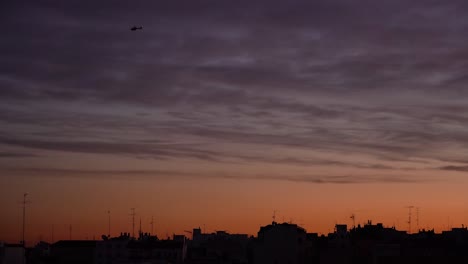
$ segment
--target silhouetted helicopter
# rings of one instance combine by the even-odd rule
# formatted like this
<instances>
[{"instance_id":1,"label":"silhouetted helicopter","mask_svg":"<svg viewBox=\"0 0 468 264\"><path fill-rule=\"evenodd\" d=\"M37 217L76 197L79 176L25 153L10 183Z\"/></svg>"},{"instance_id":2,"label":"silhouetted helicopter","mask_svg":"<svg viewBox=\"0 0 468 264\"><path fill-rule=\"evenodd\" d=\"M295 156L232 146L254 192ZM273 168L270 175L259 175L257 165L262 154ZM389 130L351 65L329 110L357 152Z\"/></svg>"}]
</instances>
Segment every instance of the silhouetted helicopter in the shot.
<instances>
[{"instance_id":1,"label":"silhouetted helicopter","mask_svg":"<svg viewBox=\"0 0 468 264\"><path fill-rule=\"evenodd\" d=\"M134 26L129 30L135 31L139 29L140 30L144 29L143 28L142 26L138 27Z\"/></svg>"}]
</instances>

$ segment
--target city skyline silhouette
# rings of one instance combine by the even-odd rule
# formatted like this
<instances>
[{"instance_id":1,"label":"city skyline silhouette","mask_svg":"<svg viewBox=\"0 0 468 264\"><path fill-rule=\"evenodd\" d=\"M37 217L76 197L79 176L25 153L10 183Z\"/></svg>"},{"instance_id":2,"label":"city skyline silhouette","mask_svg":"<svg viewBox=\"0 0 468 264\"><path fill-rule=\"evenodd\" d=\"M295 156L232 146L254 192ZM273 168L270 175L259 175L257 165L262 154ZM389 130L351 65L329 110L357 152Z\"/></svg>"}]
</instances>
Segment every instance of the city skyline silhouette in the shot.
<instances>
[{"instance_id":1,"label":"city skyline silhouette","mask_svg":"<svg viewBox=\"0 0 468 264\"><path fill-rule=\"evenodd\" d=\"M82 216L67 224L55 222L53 216L49 216L52 220L48 225L49 229L44 228L39 232L30 229L34 225L35 219L31 217L29 212L31 200L25 198L30 194L24 192L24 198L18 210L23 212L23 219L17 222L17 230L10 230L10 237L5 237L0 240L9 243L25 243L25 246L31 246L42 241L52 243L61 240L99 240L103 235L111 237L120 233L127 233L135 239L141 233L148 233L164 239L176 234L187 235L189 230L197 226L205 233L209 233L221 231L240 233L254 237L256 228L270 221L297 225L306 230L321 235L328 235L333 232L337 224L346 225L350 228L360 227L373 222L379 222L385 227L395 229L410 234L431 230L436 233L441 233L452 230L452 228L465 228L465 223L454 223L454 219L447 216L446 226L437 227L431 226L424 222L424 216L421 216L422 208L418 206L402 206L400 211L405 211L406 215L390 223L382 222L380 217L377 221L368 216L373 214L366 210L355 210L350 214L341 214L340 219L330 223L325 229L315 226L302 218L289 217L281 214L281 210L272 210L269 221L267 217L260 222L253 225L253 229L244 229L240 228L234 229L226 228L222 222L215 221L213 227L209 221L208 229L206 223L190 223L175 229L169 229L164 224L159 225L158 216L155 220L154 215L145 215L135 207L129 208L127 214L121 215L111 214L111 210L104 210L99 223L93 223L92 228L83 228L83 223L90 220L84 221ZM163 214L160 219L165 219Z\"/></svg>"},{"instance_id":2,"label":"city skyline silhouette","mask_svg":"<svg viewBox=\"0 0 468 264\"><path fill-rule=\"evenodd\" d=\"M256 236L240 233L231 233L225 230L209 232L200 227L189 230L184 230L184 234L173 234L162 237L143 231L141 221L137 234L134 230L135 208L132 208L132 233L120 231L120 235L101 235L101 239L72 239L71 234L68 240L60 240L48 243L42 240L38 241L34 246L28 247L24 244L0 243L0 262L5 263L55 264L68 263L87 264L122 263L130 264L145 263L189 263L251 263L310 263L414 263L414 261L423 261L427 263L457 263L468 260L466 249L468 245L468 228L464 226L451 228L438 234L432 230L420 229L415 233L398 230L394 226L388 227L381 223L374 223L370 220L363 224L354 225L350 228L345 224L335 224L334 230L326 235L310 232L299 225L289 222L276 222L276 211L274 211L271 223L260 227ZM407 223L411 229L411 212ZM355 215L351 216L355 221Z\"/></svg>"}]
</instances>

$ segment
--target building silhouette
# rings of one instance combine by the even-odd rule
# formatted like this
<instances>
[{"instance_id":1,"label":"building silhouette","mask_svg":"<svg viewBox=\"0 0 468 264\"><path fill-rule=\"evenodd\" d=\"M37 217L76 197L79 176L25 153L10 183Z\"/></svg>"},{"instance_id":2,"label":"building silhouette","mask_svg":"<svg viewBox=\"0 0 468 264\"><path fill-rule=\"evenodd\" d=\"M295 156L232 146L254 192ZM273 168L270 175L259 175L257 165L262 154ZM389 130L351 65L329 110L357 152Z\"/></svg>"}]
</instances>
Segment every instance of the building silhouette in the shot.
<instances>
[{"instance_id":1,"label":"building silhouette","mask_svg":"<svg viewBox=\"0 0 468 264\"><path fill-rule=\"evenodd\" d=\"M468 263L468 229L464 226L437 233L432 230L423 230L410 234L392 227L386 227L381 223L373 224L371 220L350 229L345 224L336 224L333 232L326 235L308 232L297 224L273 222L260 228L256 237L243 234L232 234L223 230L204 234L200 228L193 228L191 239L183 235L174 234L172 238L162 239L148 233L139 232L137 239L127 233L122 233L116 237L102 236L101 240L63 240L50 244L42 241L32 248L25 248L23 244L14 244L0 243L0 264L16 264L20 263L35 264L141 264L145 263L208 264L302 264L306 263L315 264L356 263L372 264L407 263Z\"/></svg>"},{"instance_id":2,"label":"building silhouette","mask_svg":"<svg viewBox=\"0 0 468 264\"><path fill-rule=\"evenodd\" d=\"M272 224L267 226L261 227L257 237L254 241L251 247L252 253L251 263L265 264L269 263L278 264L284 263L293 264L298 264L311 263L313 259L314 249L314 245L313 240L309 237L304 229L295 224L285 223L279 224L273 221Z\"/></svg>"},{"instance_id":3,"label":"building silhouette","mask_svg":"<svg viewBox=\"0 0 468 264\"><path fill-rule=\"evenodd\" d=\"M20 264L25 263L25 255L26 257L25 249L22 243L20 244L12 244L4 243L0 242L0 264Z\"/></svg>"},{"instance_id":4,"label":"building silhouette","mask_svg":"<svg viewBox=\"0 0 468 264\"><path fill-rule=\"evenodd\" d=\"M235 263L239 264L244 263L248 263L247 254L247 248L249 241L249 236L245 234L231 234L226 231L217 231L213 233L203 234L200 228L195 228L192 233L193 235L192 241L189 241L189 246L188 250L187 263L197 264L208 263Z\"/></svg>"}]
</instances>

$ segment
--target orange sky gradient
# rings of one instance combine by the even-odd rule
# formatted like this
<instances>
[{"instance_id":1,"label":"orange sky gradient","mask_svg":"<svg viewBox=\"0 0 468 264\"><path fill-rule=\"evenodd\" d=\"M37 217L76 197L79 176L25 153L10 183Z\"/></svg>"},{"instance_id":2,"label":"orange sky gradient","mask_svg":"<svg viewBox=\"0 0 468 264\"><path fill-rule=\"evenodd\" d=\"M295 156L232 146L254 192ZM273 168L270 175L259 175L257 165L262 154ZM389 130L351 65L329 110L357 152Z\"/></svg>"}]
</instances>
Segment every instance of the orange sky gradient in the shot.
<instances>
[{"instance_id":1,"label":"orange sky gradient","mask_svg":"<svg viewBox=\"0 0 468 264\"><path fill-rule=\"evenodd\" d=\"M309 231L327 235L337 223L352 225L351 214L359 224L369 220L408 231L408 206L412 206L412 232L417 230L416 206L419 210L419 227L441 231L468 224L468 74L468 1L419 1L397 0L365 1L336 0L254 1L185 0L171 1L92 1L68 0L64 1L32 1L26 5L17 0L1 4L2 39L0 47L0 241L17 242L21 239L23 193L28 193L26 240L29 246L41 239L49 241L54 226L54 240L68 239L70 223L73 239L99 239L107 230L107 210L111 211L112 236L131 231L131 208L136 208L136 231L141 217L144 232L149 232L151 217L155 220L155 232L161 239L199 226L209 233L218 230L255 235L260 227L271 223L275 209L278 221L295 222ZM131 31L132 26L142 26L141 30Z\"/></svg>"},{"instance_id":2,"label":"orange sky gradient","mask_svg":"<svg viewBox=\"0 0 468 264\"><path fill-rule=\"evenodd\" d=\"M408 211L404 206L413 205L420 208L419 219L420 228L435 229L437 233L451 226L456 227L468 222L468 210L462 210L468 197L464 188L465 184L460 177L451 183L439 182L416 184L389 183L345 184L317 184L286 181L219 179L195 179L181 178L158 180L139 179L135 180L115 179L69 178L59 179L44 175L35 179L18 177L13 180L0 179L1 186L9 186L0 193L3 216L0 221L0 232L2 239L11 242L18 242L21 235L21 204L22 194L18 190L28 191L31 202L27 208L27 239L29 243L37 242L40 238L49 242L54 228L54 240L69 239L69 224L72 224L72 239L98 239L107 232L107 210L111 211L111 231L114 236L122 232L131 232L131 223L130 208L136 207L136 231L141 216L143 231L150 232L151 215L155 220L155 230L158 237L163 238L174 233L190 235L183 230L190 230L195 227L206 227L206 231L225 230L231 233L244 233L255 235L260 226L268 224L272 219L273 210L277 210L277 221L291 221L304 227L309 232L324 234L333 231L335 222L352 225L351 214L356 214L356 223L363 223L370 219L374 223L381 222L388 226L395 225L398 230L407 230ZM413 232L416 230L416 212L414 208L412 215Z\"/></svg>"}]
</instances>

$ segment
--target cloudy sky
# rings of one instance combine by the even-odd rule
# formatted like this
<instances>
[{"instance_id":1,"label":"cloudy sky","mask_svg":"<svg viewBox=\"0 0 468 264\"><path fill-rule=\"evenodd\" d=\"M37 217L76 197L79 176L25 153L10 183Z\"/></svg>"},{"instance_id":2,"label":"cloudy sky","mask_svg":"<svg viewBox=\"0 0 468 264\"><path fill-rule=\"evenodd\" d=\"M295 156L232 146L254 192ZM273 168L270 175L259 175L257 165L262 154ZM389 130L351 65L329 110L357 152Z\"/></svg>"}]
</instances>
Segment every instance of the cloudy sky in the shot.
<instances>
[{"instance_id":1,"label":"cloudy sky","mask_svg":"<svg viewBox=\"0 0 468 264\"><path fill-rule=\"evenodd\" d=\"M158 218L159 236L201 225L208 225L207 230L224 229L255 234L260 225L268 223L274 209L286 220L300 223L310 231L327 232L337 221L349 224L349 214L356 212L362 222L372 218L407 231L407 205L421 206L421 220L439 230L468 221L468 209L465 205L468 167L468 2L459 0L441 1L420 0L227 1L38 1L6 1L0 5L2 32L0 43L0 202L11 217L0 220L4 241L19 238L20 202L23 192L30 192L31 224L28 228L31 239L48 238L51 226L56 225L56 239L66 233L64 226L74 224L77 237L100 235L107 218L105 212L112 209L116 232L129 231L129 209L134 206L142 219ZM143 30L131 31L133 25L143 26Z\"/></svg>"}]
</instances>

